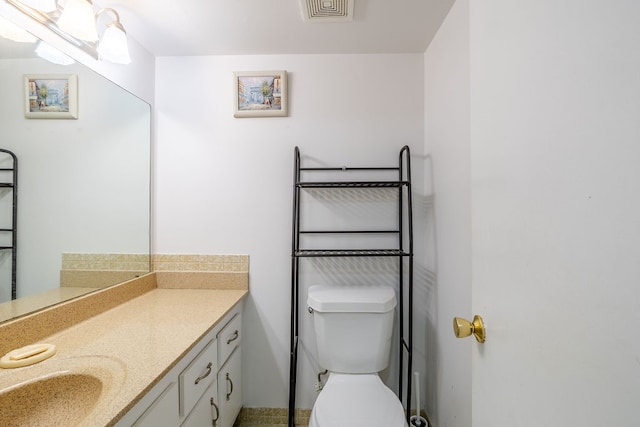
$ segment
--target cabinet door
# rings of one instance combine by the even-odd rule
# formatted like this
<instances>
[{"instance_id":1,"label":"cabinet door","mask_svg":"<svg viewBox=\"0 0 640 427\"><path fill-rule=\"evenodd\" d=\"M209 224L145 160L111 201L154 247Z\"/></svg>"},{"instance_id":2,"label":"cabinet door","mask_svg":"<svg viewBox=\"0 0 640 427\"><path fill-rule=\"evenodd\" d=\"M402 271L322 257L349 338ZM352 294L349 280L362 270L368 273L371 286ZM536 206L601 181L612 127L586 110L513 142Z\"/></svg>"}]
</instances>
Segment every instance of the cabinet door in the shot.
<instances>
[{"instance_id":1,"label":"cabinet door","mask_svg":"<svg viewBox=\"0 0 640 427\"><path fill-rule=\"evenodd\" d=\"M218 399L220 411L220 418L217 427L232 427L239 413L242 406L242 388L241 365L241 346L238 346L218 373Z\"/></svg>"},{"instance_id":2,"label":"cabinet door","mask_svg":"<svg viewBox=\"0 0 640 427\"><path fill-rule=\"evenodd\" d=\"M218 368L217 355L217 346L215 340L208 344L179 376L180 392L180 416L184 416L188 414L204 392L215 379Z\"/></svg>"},{"instance_id":3,"label":"cabinet door","mask_svg":"<svg viewBox=\"0 0 640 427\"><path fill-rule=\"evenodd\" d=\"M220 409L217 403L217 383L215 380L208 388L202 396L182 425L182 427L217 427L220 413Z\"/></svg>"},{"instance_id":4,"label":"cabinet door","mask_svg":"<svg viewBox=\"0 0 640 427\"><path fill-rule=\"evenodd\" d=\"M175 382L171 382L167 387L132 426L139 427L175 426L178 425L178 388Z\"/></svg>"}]
</instances>

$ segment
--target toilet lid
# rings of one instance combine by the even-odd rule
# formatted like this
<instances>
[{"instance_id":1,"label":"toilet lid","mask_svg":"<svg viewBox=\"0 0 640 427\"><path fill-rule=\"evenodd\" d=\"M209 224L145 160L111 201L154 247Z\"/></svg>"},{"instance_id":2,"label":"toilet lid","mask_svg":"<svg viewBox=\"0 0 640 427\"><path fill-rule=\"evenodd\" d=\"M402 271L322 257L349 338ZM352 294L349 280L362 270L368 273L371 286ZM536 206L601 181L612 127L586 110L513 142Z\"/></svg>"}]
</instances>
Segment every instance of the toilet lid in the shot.
<instances>
[{"instance_id":1,"label":"toilet lid","mask_svg":"<svg viewBox=\"0 0 640 427\"><path fill-rule=\"evenodd\" d=\"M344 375L332 373L329 380L318 397L314 406L313 415L318 426L325 427L402 427L406 426L403 406L397 397L380 379L377 375Z\"/></svg>"}]
</instances>

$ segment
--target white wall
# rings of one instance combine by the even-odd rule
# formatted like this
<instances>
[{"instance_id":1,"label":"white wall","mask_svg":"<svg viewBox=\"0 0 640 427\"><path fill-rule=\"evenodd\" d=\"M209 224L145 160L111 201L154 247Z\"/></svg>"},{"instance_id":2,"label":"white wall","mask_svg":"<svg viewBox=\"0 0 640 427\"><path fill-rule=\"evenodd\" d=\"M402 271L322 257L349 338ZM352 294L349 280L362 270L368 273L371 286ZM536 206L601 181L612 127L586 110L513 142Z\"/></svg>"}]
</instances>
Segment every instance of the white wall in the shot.
<instances>
[{"instance_id":1,"label":"white wall","mask_svg":"<svg viewBox=\"0 0 640 427\"><path fill-rule=\"evenodd\" d=\"M250 255L250 298L247 306L245 328L246 336L244 356L245 402L248 407L287 407L288 388L291 228L293 147L299 145L305 158L335 165L396 165L399 148L409 143L415 156L421 159L423 144L423 59L421 55L228 56L159 58L157 62L156 120L157 126L154 253L237 253ZM290 113L286 118L234 118L232 109L234 96L233 71L286 69L289 73ZM300 407L311 407L316 394L311 386L303 386L298 401ZM316 372L301 372L305 384L314 383ZM417 166L418 182L422 176Z\"/></svg>"},{"instance_id":2,"label":"white wall","mask_svg":"<svg viewBox=\"0 0 640 427\"><path fill-rule=\"evenodd\" d=\"M428 375L425 382L425 405L432 422L439 427L467 427L471 425L471 340L455 340L451 323L454 316L470 318L471 314L471 205L469 99L470 95L469 76L469 0L457 0L425 54L425 151L427 155L425 177L433 196L435 235L430 241L429 249L435 252L436 294L436 310L428 319L428 341L431 345L427 368Z\"/></svg>"}]
</instances>

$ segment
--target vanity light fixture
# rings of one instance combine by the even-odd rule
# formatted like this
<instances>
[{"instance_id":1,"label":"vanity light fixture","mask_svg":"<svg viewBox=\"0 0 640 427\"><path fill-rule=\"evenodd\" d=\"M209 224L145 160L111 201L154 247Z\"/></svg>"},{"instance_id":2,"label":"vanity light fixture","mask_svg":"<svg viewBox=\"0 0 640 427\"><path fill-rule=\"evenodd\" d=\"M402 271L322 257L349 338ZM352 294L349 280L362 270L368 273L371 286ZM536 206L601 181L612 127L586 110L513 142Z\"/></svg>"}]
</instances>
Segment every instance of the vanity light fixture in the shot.
<instances>
[{"instance_id":1,"label":"vanity light fixture","mask_svg":"<svg viewBox=\"0 0 640 427\"><path fill-rule=\"evenodd\" d=\"M16 42L25 43L35 43L37 40L37 38L25 30L9 21L0 15L0 37L2 37Z\"/></svg>"},{"instance_id":2,"label":"vanity light fixture","mask_svg":"<svg viewBox=\"0 0 640 427\"><path fill-rule=\"evenodd\" d=\"M112 8L104 8L94 13L92 0L66 0L63 5L54 0L50 0L58 5L53 12L45 12L30 4L46 0L4 0L40 24L46 27L72 45L82 50L97 59L120 64L131 64L126 33L116 10ZM107 16L114 15L114 19L101 21L106 24L102 36L98 36L98 20L102 15Z\"/></svg>"},{"instance_id":3,"label":"vanity light fixture","mask_svg":"<svg viewBox=\"0 0 640 427\"><path fill-rule=\"evenodd\" d=\"M47 13L53 12L57 10L57 0L21 0L22 3L34 9Z\"/></svg>"},{"instance_id":4,"label":"vanity light fixture","mask_svg":"<svg viewBox=\"0 0 640 427\"><path fill-rule=\"evenodd\" d=\"M93 8L92 0L67 0L61 15L57 22L59 28L70 35L81 40L92 42L98 41L98 36Z\"/></svg>"},{"instance_id":5,"label":"vanity light fixture","mask_svg":"<svg viewBox=\"0 0 640 427\"><path fill-rule=\"evenodd\" d=\"M117 11L111 8L100 9L96 14L96 23L102 14L111 13L115 16L115 20L108 22L106 28L99 41L97 50L100 58L114 63L123 64L129 64L131 60L128 47L126 32L120 21Z\"/></svg>"},{"instance_id":6,"label":"vanity light fixture","mask_svg":"<svg viewBox=\"0 0 640 427\"><path fill-rule=\"evenodd\" d=\"M41 58L53 63L61 65L70 65L76 62L74 60L59 50L41 40L40 40L34 52Z\"/></svg>"}]
</instances>

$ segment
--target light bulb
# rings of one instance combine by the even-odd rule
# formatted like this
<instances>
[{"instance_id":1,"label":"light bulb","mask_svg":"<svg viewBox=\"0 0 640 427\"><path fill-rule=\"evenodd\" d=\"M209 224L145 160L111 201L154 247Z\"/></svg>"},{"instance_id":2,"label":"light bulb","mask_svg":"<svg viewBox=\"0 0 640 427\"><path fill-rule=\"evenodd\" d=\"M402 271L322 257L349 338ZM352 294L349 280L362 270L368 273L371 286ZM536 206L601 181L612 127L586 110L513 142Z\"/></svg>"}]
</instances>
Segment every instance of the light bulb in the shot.
<instances>
[{"instance_id":1,"label":"light bulb","mask_svg":"<svg viewBox=\"0 0 640 427\"><path fill-rule=\"evenodd\" d=\"M120 64L127 64L131 63L131 59L129 53L126 34L122 28L118 23L115 22L109 25L108 25L100 41L97 49L101 59Z\"/></svg>"},{"instance_id":2,"label":"light bulb","mask_svg":"<svg viewBox=\"0 0 640 427\"><path fill-rule=\"evenodd\" d=\"M57 22L59 28L75 38L87 41L94 42L98 40L98 36L97 32L93 7L90 1L86 0L67 0L65 4L63 12Z\"/></svg>"}]
</instances>

